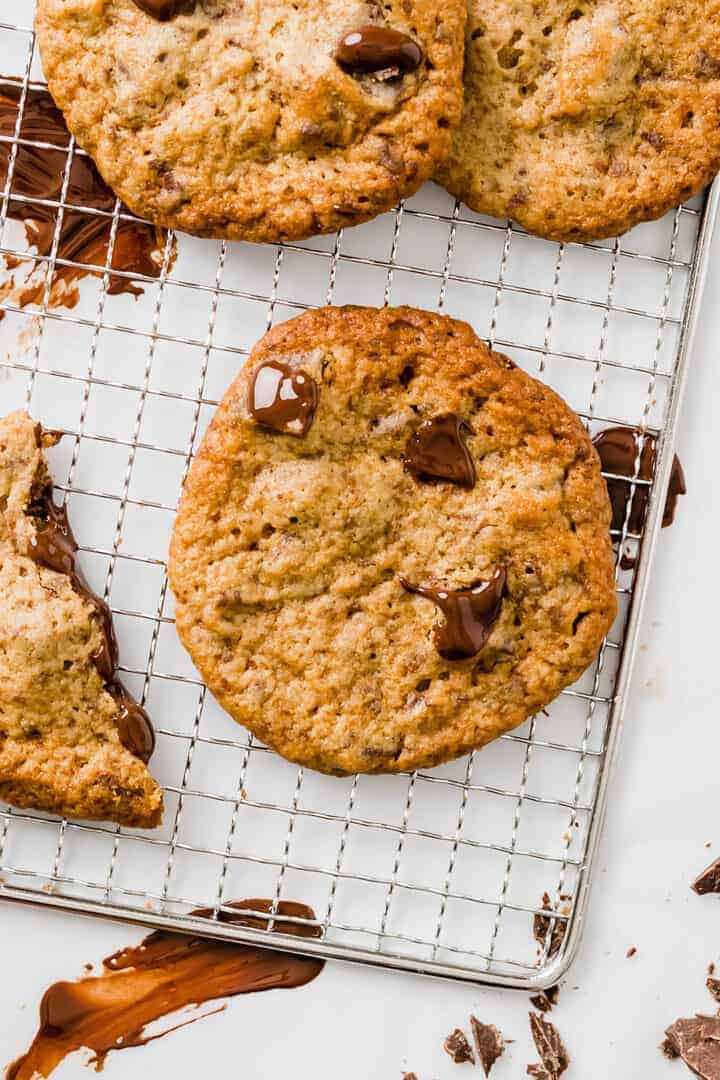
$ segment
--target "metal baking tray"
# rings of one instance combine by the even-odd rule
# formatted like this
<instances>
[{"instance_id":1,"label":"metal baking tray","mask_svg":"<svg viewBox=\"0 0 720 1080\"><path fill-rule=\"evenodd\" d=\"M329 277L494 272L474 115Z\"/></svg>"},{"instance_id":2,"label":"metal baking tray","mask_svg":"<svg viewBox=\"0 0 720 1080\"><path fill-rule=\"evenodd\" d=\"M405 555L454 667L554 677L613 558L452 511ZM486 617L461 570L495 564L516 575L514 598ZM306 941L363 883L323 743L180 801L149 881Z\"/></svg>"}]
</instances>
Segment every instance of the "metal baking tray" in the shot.
<instances>
[{"instance_id":1,"label":"metal baking tray","mask_svg":"<svg viewBox=\"0 0 720 1080\"><path fill-rule=\"evenodd\" d=\"M533 238L514 225L473 214L432 184L418 194L371 224L301 243L262 247L177 237L177 258L142 283L142 296L107 294L108 273L84 279L75 308L49 307L47 298L24 308L6 297L0 329L0 400L3 412L25 405L46 425L68 433L50 455L58 499L67 499L86 577L113 609L121 650L121 676L153 716L159 743L151 766L166 790L163 827L149 833L0 807L0 897L243 941L268 942L272 918L260 930L191 915L193 910L251 897L304 900L316 913L317 941L272 932L273 947L527 990L550 986L564 974L578 946L635 654L640 614L648 585L720 188L613 242L561 245ZM543 713L469 757L437 769L390 777L329 778L288 764L234 723L215 703L177 640L164 559L182 481L210 416L252 345L268 327L314 305L409 303L461 317L526 370L559 390L594 433L611 424L638 425L659 437L659 453L643 537L618 536L618 550L641 549L634 572L616 565L619 616L593 667ZM41 81L30 0L6 0L0 32L4 76ZM0 195L0 254L28 260L22 227L7 216L12 183ZM537 923L546 893L553 916ZM39 263L51 281L53 253Z\"/></svg>"}]
</instances>

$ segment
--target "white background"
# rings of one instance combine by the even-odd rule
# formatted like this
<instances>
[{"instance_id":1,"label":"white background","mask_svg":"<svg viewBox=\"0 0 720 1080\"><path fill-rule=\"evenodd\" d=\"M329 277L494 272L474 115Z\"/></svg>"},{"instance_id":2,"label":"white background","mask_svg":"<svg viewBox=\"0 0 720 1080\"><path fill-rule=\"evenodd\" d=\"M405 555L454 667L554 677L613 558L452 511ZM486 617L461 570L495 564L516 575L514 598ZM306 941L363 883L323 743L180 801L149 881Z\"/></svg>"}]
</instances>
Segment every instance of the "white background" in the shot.
<instances>
[{"instance_id":1,"label":"white background","mask_svg":"<svg viewBox=\"0 0 720 1080\"><path fill-rule=\"evenodd\" d=\"M567 1077L588 1080L689 1076L681 1062L666 1062L657 1050L665 1026L678 1016L713 1010L704 982L708 962L720 960L720 899L695 896L688 887L693 876L720 851L718 796L720 658L718 654L718 535L720 531L720 486L715 425L720 399L716 370L720 337L720 269L709 277L678 441L689 485L674 527L661 535L640 639L641 644L584 939L553 1016L574 1059ZM400 1077L404 1069L413 1069L421 1080L474 1074L468 1065L460 1072L441 1049L444 1036L473 1012L516 1040L492 1072L493 1080L519 1080L532 1059L525 994L482 989L331 963L316 981L304 989L235 998L222 1013L142 1048L109 1055L105 1074L108 1078L137 1076L194 1080L208 1066L244 1080L297 1077L325 1080ZM43 990L53 980L81 975L83 965L143 936L137 928L7 904L0 919L0 1047L4 1064L26 1049L37 1025L37 1009ZM57 1079L87 1076L79 1054L56 1072ZM637 946L637 956L626 960L628 947Z\"/></svg>"}]
</instances>

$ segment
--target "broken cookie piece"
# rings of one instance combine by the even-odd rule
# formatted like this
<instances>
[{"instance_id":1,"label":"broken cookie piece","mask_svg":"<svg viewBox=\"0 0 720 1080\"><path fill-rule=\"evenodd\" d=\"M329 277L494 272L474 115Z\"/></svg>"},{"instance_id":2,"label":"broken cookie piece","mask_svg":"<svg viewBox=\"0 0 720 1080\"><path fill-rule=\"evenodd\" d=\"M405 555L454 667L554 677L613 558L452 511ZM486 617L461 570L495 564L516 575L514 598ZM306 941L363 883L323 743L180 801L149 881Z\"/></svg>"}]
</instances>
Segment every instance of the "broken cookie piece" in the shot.
<instances>
[{"instance_id":1,"label":"broken cookie piece","mask_svg":"<svg viewBox=\"0 0 720 1080\"><path fill-rule=\"evenodd\" d=\"M138 827L158 826L162 812L162 791L145 766L154 748L154 734L147 715L116 678L117 648L109 607L91 592L75 565L76 545L64 507L56 505L42 448L56 442L59 436L44 432L26 413L17 411L0 420L0 591L0 651L3 673L0 683L0 798L19 807L29 807L75 817L107 820Z\"/></svg>"}]
</instances>

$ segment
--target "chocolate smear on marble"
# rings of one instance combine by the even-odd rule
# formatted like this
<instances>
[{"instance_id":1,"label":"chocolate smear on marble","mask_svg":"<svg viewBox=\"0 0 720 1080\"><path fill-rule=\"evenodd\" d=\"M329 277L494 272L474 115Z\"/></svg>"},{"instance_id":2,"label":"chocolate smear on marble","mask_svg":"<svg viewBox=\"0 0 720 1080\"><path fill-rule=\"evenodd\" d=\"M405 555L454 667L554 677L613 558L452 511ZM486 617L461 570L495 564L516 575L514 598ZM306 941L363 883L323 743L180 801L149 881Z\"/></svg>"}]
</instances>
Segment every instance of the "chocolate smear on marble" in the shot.
<instances>
[{"instance_id":1,"label":"chocolate smear on marble","mask_svg":"<svg viewBox=\"0 0 720 1080\"><path fill-rule=\"evenodd\" d=\"M418 44L409 36L392 28L378 25L365 25L348 33L340 40L335 53L335 59L339 67L348 75L372 74L379 78L395 78L413 71L418 68L424 56Z\"/></svg>"},{"instance_id":2,"label":"chocolate smear on marble","mask_svg":"<svg viewBox=\"0 0 720 1080\"><path fill-rule=\"evenodd\" d=\"M471 1046L467 1038L461 1029L457 1028L445 1039L443 1046L444 1049L456 1064L467 1063L475 1064L475 1059L474 1054Z\"/></svg>"},{"instance_id":3,"label":"chocolate smear on marble","mask_svg":"<svg viewBox=\"0 0 720 1080\"><path fill-rule=\"evenodd\" d=\"M26 93L11 181L8 217L23 223L29 248L42 258L52 255L58 219L59 208L36 200L58 203L62 195L68 161L69 133L61 114L47 90L30 86ZM56 255L58 263L54 268L49 297L50 306L74 307L80 298L76 282L89 275L103 275L111 236L116 197L99 174L91 159L76 148L72 156ZM156 278L160 276L167 233L151 224L119 218L110 268L122 272ZM42 302L46 291L46 264L29 253L26 261L18 256L4 256L7 271L25 271L11 275L0 287L0 296L10 296L21 307ZM23 86L13 81L0 85L0 135L14 139ZM131 278L109 274L108 293L140 295L144 289ZM12 154L12 142L0 142L0 190L7 180ZM89 265L91 269L60 264L60 260ZM70 206L82 207L105 213L85 213ZM45 148L27 143L52 144ZM127 207L121 206L120 213L129 214Z\"/></svg>"},{"instance_id":4,"label":"chocolate smear on marble","mask_svg":"<svg viewBox=\"0 0 720 1080\"><path fill-rule=\"evenodd\" d=\"M279 360L269 360L260 364L252 378L249 390L248 406L251 416L260 425L281 433L304 437L311 426L317 406L318 396L316 383L310 375Z\"/></svg>"},{"instance_id":5,"label":"chocolate smear on marble","mask_svg":"<svg viewBox=\"0 0 720 1080\"><path fill-rule=\"evenodd\" d=\"M720 1080L720 1017L696 1015L695 1017L677 1019L665 1032L666 1038L661 1047L663 1054L670 1059L680 1057L696 1076L703 1080Z\"/></svg>"},{"instance_id":6,"label":"chocolate smear on marble","mask_svg":"<svg viewBox=\"0 0 720 1080\"><path fill-rule=\"evenodd\" d=\"M691 887L698 895L704 895L710 893L720 893L720 859L717 859L702 871L694 881Z\"/></svg>"},{"instance_id":7,"label":"chocolate smear on marble","mask_svg":"<svg viewBox=\"0 0 720 1080\"><path fill-rule=\"evenodd\" d=\"M530 1012L529 1016L531 1032L543 1067L553 1080L558 1080L567 1069L570 1063L569 1055L555 1026L541 1014ZM529 1075L542 1075L542 1073L534 1074L529 1072Z\"/></svg>"},{"instance_id":8,"label":"chocolate smear on marble","mask_svg":"<svg viewBox=\"0 0 720 1080\"><path fill-rule=\"evenodd\" d=\"M535 914L533 921L533 935L540 948L544 948L548 934L550 932L550 941L547 954L549 960L558 953L564 939L567 927L566 920L556 918L554 924L550 930L552 920L550 915ZM541 907L546 911L553 913L553 906L549 894L544 892ZM573 899L567 894L561 894L560 900L565 906Z\"/></svg>"},{"instance_id":9,"label":"chocolate smear on marble","mask_svg":"<svg viewBox=\"0 0 720 1080\"><path fill-rule=\"evenodd\" d=\"M559 986L555 985L531 997L530 1001L534 1008L543 1013L549 1012L557 1003L559 995Z\"/></svg>"},{"instance_id":10,"label":"chocolate smear on marble","mask_svg":"<svg viewBox=\"0 0 720 1080\"><path fill-rule=\"evenodd\" d=\"M505 1050L505 1041L502 1034L496 1026L480 1022L475 1016L471 1014L470 1023L478 1059L487 1078L494 1064L503 1054Z\"/></svg>"},{"instance_id":11,"label":"chocolate smear on marble","mask_svg":"<svg viewBox=\"0 0 720 1080\"><path fill-rule=\"evenodd\" d=\"M139 945L127 947L104 960L102 975L51 984L41 1000L39 1029L27 1053L8 1068L5 1080L29 1080L48 1076L76 1050L87 1049L94 1055L89 1062L100 1072L108 1053L141 1046L218 1011L214 1009L184 1020L160 1034L146 1035L147 1028L158 1020L184 1008L242 994L302 986L318 976L325 961L257 946L158 930L143 939ZM272 930L301 937L319 937L319 928L276 918ZM313 910L300 902L279 901L277 915L308 920L314 919ZM266 918L224 910L218 914L221 921L265 929ZM271 912L272 901L248 898L225 907L260 912ZM193 913L207 918L213 913L208 908Z\"/></svg>"},{"instance_id":12,"label":"chocolate smear on marble","mask_svg":"<svg viewBox=\"0 0 720 1080\"><path fill-rule=\"evenodd\" d=\"M27 512L35 528L28 545L28 556L36 563L68 577L73 588L79 596L94 607L93 614L100 632L100 644L92 655L92 659L105 685L105 690L115 698L117 706L115 721L122 744L132 753L147 764L155 747L154 729L146 712L131 696L116 676L119 654L111 613L108 604L93 592L76 565L77 544L70 525L66 505L59 506L53 501L52 488L50 483L35 493ZM38 446L44 445L42 431L38 425L36 432Z\"/></svg>"},{"instance_id":13,"label":"chocolate smear on marble","mask_svg":"<svg viewBox=\"0 0 720 1080\"><path fill-rule=\"evenodd\" d=\"M475 656L484 646L500 613L507 573L503 567L497 567L489 580L480 580L465 588L452 590L437 586L417 586L401 577L400 581L404 590L430 600L442 611L444 619L434 632L434 644L439 655L448 660L466 659Z\"/></svg>"},{"instance_id":14,"label":"chocolate smear on marble","mask_svg":"<svg viewBox=\"0 0 720 1080\"><path fill-rule=\"evenodd\" d=\"M471 428L463 418L453 413L446 413L425 421L414 431L408 440L403 459L405 469L419 482L446 481L470 489L475 485L475 470L472 457L465 443L465 437L471 433Z\"/></svg>"},{"instance_id":15,"label":"chocolate smear on marble","mask_svg":"<svg viewBox=\"0 0 720 1080\"><path fill-rule=\"evenodd\" d=\"M611 529L620 532L624 528L631 488L631 481L616 478L625 476L631 478L637 475L640 480L651 481L654 476L657 442L655 437L630 428L615 427L606 429L594 437L593 443L600 458L603 471L616 476L606 480L612 513ZM676 454L673 462L661 527L667 527L673 523L679 495L685 495L687 491L683 469ZM634 491L627 526L629 532L640 533L644 524L650 488L645 484L637 484Z\"/></svg>"}]
</instances>

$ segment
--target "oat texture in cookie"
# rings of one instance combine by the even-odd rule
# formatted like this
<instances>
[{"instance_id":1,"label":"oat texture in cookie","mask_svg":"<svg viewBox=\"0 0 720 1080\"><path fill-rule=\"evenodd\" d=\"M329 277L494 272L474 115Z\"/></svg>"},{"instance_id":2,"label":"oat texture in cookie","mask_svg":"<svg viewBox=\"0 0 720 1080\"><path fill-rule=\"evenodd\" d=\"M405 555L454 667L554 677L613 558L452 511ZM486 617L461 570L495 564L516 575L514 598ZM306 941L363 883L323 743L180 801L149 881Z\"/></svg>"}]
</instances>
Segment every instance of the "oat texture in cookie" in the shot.
<instances>
[{"instance_id":1,"label":"oat texture in cookie","mask_svg":"<svg viewBox=\"0 0 720 1080\"><path fill-rule=\"evenodd\" d=\"M622 233L637 223L657 217L697 192L720 169L720 2L716 0L593 0L548 0L539 4L501 0L469 0L464 112L449 159L440 169L439 179L474 210L499 217L512 217L533 233L557 240L587 240Z\"/></svg>"},{"instance_id":2,"label":"oat texture in cookie","mask_svg":"<svg viewBox=\"0 0 720 1080\"><path fill-rule=\"evenodd\" d=\"M24 412L13 412L0 421L0 620L0 798L19 807L30 807L75 817L110 820L132 826L151 827L160 823L163 793L146 768L154 747L154 733L148 717L115 675L119 656L109 607L91 592L75 563L76 544L65 507L53 502L52 483L42 451L60 436L45 431Z\"/></svg>"},{"instance_id":3,"label":"oat texture in cookie","mask_svg":"<svg viewBox=\"0 0 720 1080\"><path fill-rule=\"evenodd\" d=\"M466 0L448 0L440 6L430 0L251 0L38 0L37 34L50 91L80 145L92 156L105 180L133 211L155 223L201 235L261 241L299 238L367 220L419 188L446 155L461 108Z\"/></svg>"},{"instance_id":4,"label":"oat texture in cookie","mask_svg":"<svg viewBox=\"0 0 720 1080\"><path fill-rule=\"evenodd\" d=\"M274 328L259 342L216 413L187 480L171 542L169 570L180 636L212 692L233 717L288 758L329 773L397 771L435 764L461 755L521 723L580 675L593 659L615 613L608 498L596 453L578 418L555 393L485 346L466 323L410 308L345 308L315 310Z\"/></svg>"}]
</instances>

